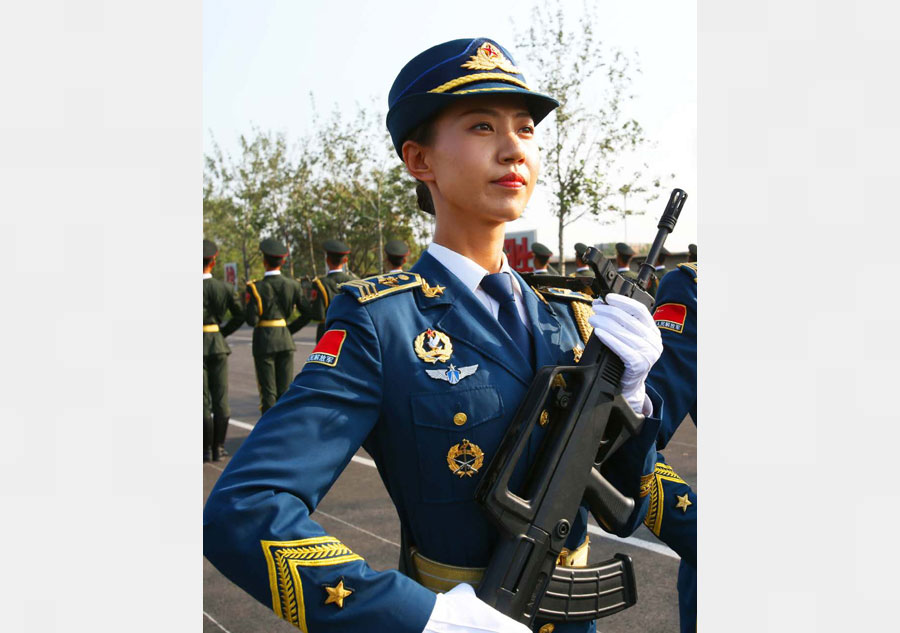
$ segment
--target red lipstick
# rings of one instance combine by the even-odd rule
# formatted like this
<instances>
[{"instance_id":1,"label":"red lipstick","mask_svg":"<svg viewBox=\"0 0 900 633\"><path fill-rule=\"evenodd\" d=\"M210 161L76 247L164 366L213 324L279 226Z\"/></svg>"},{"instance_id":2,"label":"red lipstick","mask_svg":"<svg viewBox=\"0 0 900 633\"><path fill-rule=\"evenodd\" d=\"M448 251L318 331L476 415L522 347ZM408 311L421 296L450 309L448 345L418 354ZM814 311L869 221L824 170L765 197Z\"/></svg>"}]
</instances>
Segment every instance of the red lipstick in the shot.
<instances>
[{"instance_id":1,"label":"red lipstick","mask_svg":"<svg viewBox=\"0 0 900 633\"><path fill-rule=\"evenodd\" d=\"M515 172L511 172L494 181L495 184L511 188L517 188L525 186L527 184L525 178L520 174Z\"/></svg>"}]
</instances>

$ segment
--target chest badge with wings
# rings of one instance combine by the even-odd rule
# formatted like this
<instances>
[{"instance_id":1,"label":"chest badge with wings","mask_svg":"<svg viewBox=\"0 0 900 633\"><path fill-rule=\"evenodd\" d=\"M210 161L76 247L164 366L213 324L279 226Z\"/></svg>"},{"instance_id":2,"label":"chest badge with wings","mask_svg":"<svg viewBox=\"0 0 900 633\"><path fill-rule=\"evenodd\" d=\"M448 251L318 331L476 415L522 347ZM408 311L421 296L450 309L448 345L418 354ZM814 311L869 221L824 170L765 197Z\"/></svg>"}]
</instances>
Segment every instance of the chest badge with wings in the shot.
<instances>
[{"instance_id":1,"label":"chest badge with wings","mask_svg":"<svg viewBox=\"0 0 900 633\"><path fill-rule=\"evenodd\" d=\"M432 378L449 382L452 386L456 384L466 377L474 374L479 365L474 365L456 368L452 363L449 368L443 369L425 370L428 375Z\"/></svg>"}]
</instances>

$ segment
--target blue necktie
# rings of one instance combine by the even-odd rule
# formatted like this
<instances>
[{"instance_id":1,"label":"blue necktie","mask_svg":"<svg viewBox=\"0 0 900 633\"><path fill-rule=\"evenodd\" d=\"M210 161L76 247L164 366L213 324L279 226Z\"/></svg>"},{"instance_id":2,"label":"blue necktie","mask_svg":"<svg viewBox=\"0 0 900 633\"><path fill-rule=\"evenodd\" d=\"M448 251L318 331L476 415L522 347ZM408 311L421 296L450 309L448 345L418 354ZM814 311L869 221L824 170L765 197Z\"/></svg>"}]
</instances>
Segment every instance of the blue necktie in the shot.
<instances>
[{"instance_id":1,"label":"blue necktie","mask_svg":"<svg viewBox=\"0 0 900 633\"><path fill-rule=\"evenodd\" d=\"M517 347L533 367L532 336L520 318L517 310L515 297L512 286L513 280L510 274L501 272L487 275L482 279L480 286L487 294L499 303L498 322L509 335Z\"/></svg>"}]
</instances>

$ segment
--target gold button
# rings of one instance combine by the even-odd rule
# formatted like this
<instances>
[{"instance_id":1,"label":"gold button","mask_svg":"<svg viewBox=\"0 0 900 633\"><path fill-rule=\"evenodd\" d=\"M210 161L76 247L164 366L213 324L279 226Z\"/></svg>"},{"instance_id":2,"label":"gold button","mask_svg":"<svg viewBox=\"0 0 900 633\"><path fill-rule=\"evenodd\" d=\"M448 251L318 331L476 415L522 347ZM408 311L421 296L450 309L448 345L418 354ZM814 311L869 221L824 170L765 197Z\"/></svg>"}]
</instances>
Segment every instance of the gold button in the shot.
<instances>
[{"instance_id":1,"label":"gold button","mask_svg":"<svg viewBox=\"0 0 900 633\"><path fill-rule=\"evenodd\" d=\"M547 410L543 410L541 413L539 420L539 424L543 427L546 426L549 421L549 414Z\"/></svg>"},{"instance_id":2,"label":"gold button","mask_svg":"<svg viewBox=\"0 0 900 633\"><path fill-rule=\"evenodd\" d=\"M544 625L540 628L538 633L553 633L555 626L551 623L549 623Z\"/></svg>"},{"instance_id":3,"label":"gold button","mask_svg":"<svg viewBox=\"0 0 900 633\"><path fill-rule=\"evenodd\" d=\"M464 425L467 421L467 415L462 412L456 413L453 418L454 425L460 426Z\"/></svg>"}]
</instances>

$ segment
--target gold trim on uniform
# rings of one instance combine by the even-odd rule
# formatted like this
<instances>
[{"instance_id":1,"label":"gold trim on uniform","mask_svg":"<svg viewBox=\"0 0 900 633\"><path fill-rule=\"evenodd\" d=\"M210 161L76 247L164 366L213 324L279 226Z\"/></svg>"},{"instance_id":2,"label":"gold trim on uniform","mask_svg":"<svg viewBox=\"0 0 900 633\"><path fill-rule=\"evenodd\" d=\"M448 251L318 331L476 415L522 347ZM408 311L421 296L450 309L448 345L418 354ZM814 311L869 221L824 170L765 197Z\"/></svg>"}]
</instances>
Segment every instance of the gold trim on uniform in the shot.
<instances>
[{"instance_id":1,"label":"gold trim on uniform","mask_svg":"<svg viewBox=\"0 0 900 633\"><path fill-rule=\"evenodd\" d=\"M697 262L685 262L678 265L677 268L683 268L688 269L693 272L693 278L696 284L697 282L697 277L698 273L697 268Z\"/></svg>"},{"instance_id":2,"label":"gold trim on uniform","mask_svg":"<svg viewBox=\"0 0 900 633\"><path fill-rule=\"evenodd\" d=\"M563 548L557 559L557 565L565 567L586 567L588 562L589 546L589 537L587 534L583 543L574 550Z\"/></svg>"},{"instance_id":3,"label":"gold trim on uniform","mask_svg":"<svg viewBox=\"0 0 900 633\"><path fill-rule=\"evenodd\" d=\"M206 333L211 333L220 332L218 324L204 324L203 327L203 332Z\"/></svg>"},{"instance_id":4,"label":"gold trim on uniform","mask_svg":"<svg viewBox=\"0 0 900 633\"><path fill-rule=\"evenodd\" d=\"M282 319L262 320L257 323L257 327L284 327L287 325L285 319L281 318Z\"/></svg>"},{"instance_id":5,"label":"gold trim on uniform","mask_svg":"<svg viewBox=\"0 0 900 633\"><path fill-rule=\"evenodd\" d=\"M459 584L464 583L470 584L473 588L477 588L486 568L472 568L447 565L434 561L422 555L415 548L411 548L411 558L417 573L419 583L431 590L437 592L447 592Z\"/></svg>"},{"instance_id":6,"label":"gold trim on uniform","mask_svg":"<svg viewBox=\"0 0 900 633\"><path fill-rule=\"evenodd\" d=\"M258 313L261 317L263 311L263 307L262 303L261 298L255 286L255 281L250 281L246 284L251 290L254 297L257 303L258 309Z\"/></svg>"},{"instance_id":7,"label":"gold trim on uniform","mask_svg":"<svg viewBox=\"0 0 900 633\"><path fill-rule=\"evenodd\" d=\"M412 562L416 572L418 582L425 587L434 592L447 592L462 583L467 583L477 590L486 568L480 567L466 567L444 564L428 558L419 553L413 546L410 550ZM564 549L557 561L557 565L564 567L587 567L589 551L589 537L585 541L577 548L571 551Z\"/></svg>"},{"instance_id":8,"label":"gold trim on uniform","mask_svg":"<svg viewBox=\"0 0 900 633\"><path fill-rule=\"evenodd\" d=\"M539 424L541 427L545 427L549 421L549 412L545 409L540 413Z\"/></svg>"},{"instance_id":9,"label":"gold trim on uniform","mask_svg":"<svg viewBox=\"0 0 900 633\"><path fill-rule=\"evenodd\" d=\"M483 73L478 73L462 76L444 83L437 87L429 91L429 93L443 93L448 92L460 86L476 82L492 80L500 81L513 84L527 90L530 90L526 83L515 77L501 73L494 73L487 72ZM491 89L492 91L497 89Z\"/></svg>"},{"instance_id":10,"label":"gold trim on uniform","mask_svg":"<svg viewBox=\"0 0 900 633\"><path fill-rule=\"evenodd\" d=\"M260 541L267 565L274 610L275 614L307 633L300 567L337 565L363 559L332 536L325 536L291 541Z\"/></svg>"},{"instance_id":11,"label":"gold trim on uniform","mask_svg":"<svg viewBox=\"0 0 900 633\"><path fill-rule=\"evenodd\" d=\"M465 438L460 443L453 445L449 450L447 456L447 462L451 472L461 478L464 476L470 477L477 473L483 464L484 458L484 452L475 444L470 442Z\"/></svg>"},{"instance_id":12,"label":"gold trim on uniform","mask_svg":"<svg viewBox=\"0 0 900 633\"><path fill-rule=\"evenodd\" d=\"M519 74L519 69L511 63L495 45L485 42L480 46L475 55L472 56L460 67L472 70L492 70L497 68L508 73Z\"/></svg>"},{"instance_id":13,"label":"gold trim on uniform","mask_svg":"<svg viewBox=\"0 0 900 633\"><path fill-rule=\"evenodd\" d=\"M593 326L589 323L589 319L594 313L592 305L578 301L573 301L571 307L579 334L586 346L593 332Z\"/></svg>"},{"instance_id":14,"label":"gold trim on uniform","mask_svg":"<svg viewBox=\"0 0 900 633\"><path fill-rule=\"evenodd\" d=\"M667 481L687 484L668 464L656 463L654 472L651 476L649 491L650 498L648 510L643 523L657 536L660 534L664 511L664 490L662 482ZM647 496L644 492L644 478L642 478L641 485L642 496Z\"/></svg>"},{"instance_id":15,"label":"gold trim on uniform","mask_svg":"<svg viewBox=\"0 0 900 633\"><path fill-rule=\"evenodd\" d=\"M576 364L580 362L582 356L585 348L576 346L577 347L573 347L573 351L574 361Z\"/></svg>"},{"instance_id":16,"label":"gold trim on uniform","mask_svg":"<svg viewBox=\"0 0 900 633\"><path fill-rule=\"evenodd\" d=\"M327 292L321 280L317 276L313 280L323 298L324 304L326 311L330 302Z\"/></svg>"},{"instance_id":17,"label":"gold trim on uniform","mask_svg":"<svg viewBox=\"0 0 900 633\"><path fill-rule=\"evenodd\" d=\"M539 629L538 633L552 633L555 629L555 627L553 623L548 623L544 625Z\"/></svg>"},{"instance_id":18,"label":"gold trim on uniform","mask_svg":"<svg viewBox=\"0 0 900 633\"><path fill-rule=\"evenodd\" d=\"M442 332L430 328L419 334L414 341L414 349L417 356L424 361L428 363L434 364L438 362L447 362L451 357L453 350L452 343L448 335ZM427 342L428 350L424 349Z\"/></svg>"}]
</instances>

